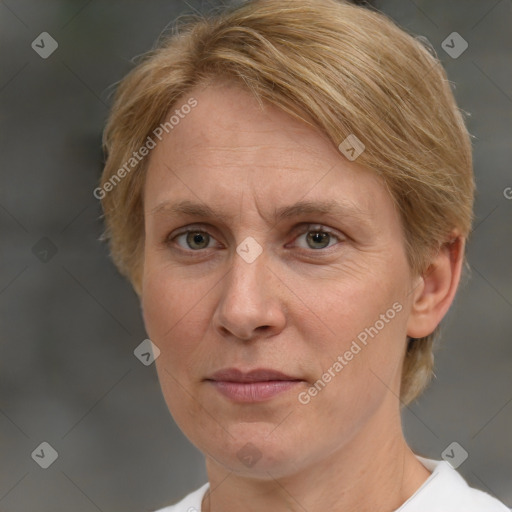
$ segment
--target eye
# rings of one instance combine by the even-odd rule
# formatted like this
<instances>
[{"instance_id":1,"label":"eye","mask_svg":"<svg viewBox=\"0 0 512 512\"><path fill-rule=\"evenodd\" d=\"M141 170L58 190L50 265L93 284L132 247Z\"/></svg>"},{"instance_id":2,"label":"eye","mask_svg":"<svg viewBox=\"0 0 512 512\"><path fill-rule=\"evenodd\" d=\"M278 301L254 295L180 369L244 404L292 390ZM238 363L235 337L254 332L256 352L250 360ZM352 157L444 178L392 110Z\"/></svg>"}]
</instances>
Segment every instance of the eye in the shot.
<instances>
[{"instance_id":1,"label":"eye","mask_svg":"<svg viewBox=\"0 0 512 512\"><path fill-rule=\"evenodd\" d=\"M320 225L307 225L305 229L295 238L295 242L299 240L304 240L304 243L297 245L302 249L318 251L320 249L325 249L337 244L335 242L342 242L344 237ZM169 237L166 241L167 244L176 243L183 251L196 252L215 247L215 238L206 231L199 229L189 229L177 234L173 237Z\"/></svg>"},{"instance_id":2,"label":"eye","mask_svg":"<svg viewBox=\"0 0 512 512\"><path fill-rule=\"evenodd\" d=\"M309 225L307 231L303 231L295 240L301 240L305 235L305 243L308 245L301 248L314 250L323 249L336 244L329 244L335 240L339 242L343 241L343 238L337 234L320 226L313 226Z\"/></svg>"},{"instance_id":3,"label":"eye","mask_svg":"<svg viewBox=\"0 0 512 512\"><path fill-rule=\"evenodd\" d=\"M210 236L210 234L205 231L199 230L189 230L179 234L172 238L172 240L180 241L179 240L184 238L185 246L179 243L178 244L182 249L196 251L209 248L209 243L216 239Z\"/></svg>"}]
</instances>

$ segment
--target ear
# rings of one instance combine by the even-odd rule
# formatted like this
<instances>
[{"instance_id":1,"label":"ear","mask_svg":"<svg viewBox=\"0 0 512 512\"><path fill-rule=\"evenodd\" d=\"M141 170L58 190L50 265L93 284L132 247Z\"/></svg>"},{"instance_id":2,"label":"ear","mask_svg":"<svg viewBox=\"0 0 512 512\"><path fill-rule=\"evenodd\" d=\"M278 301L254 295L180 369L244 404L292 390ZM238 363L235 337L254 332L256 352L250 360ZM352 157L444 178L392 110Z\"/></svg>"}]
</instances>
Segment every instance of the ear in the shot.
<instances>
[{"instance_id":1,"label":"ear","mask_svg":"<svg viewBox=\"0 0 512 512\"><path fill-rule=\"evenodd\" d=\"M419 283L412 292L414 296L407 328L407 335L413 338L421 338L431 334L447 312L455 296L460 279L464 257L465 239L461 236L454 232L449 242L443 244L427 269L419 279Z\"/></svg>"}]
</instances>

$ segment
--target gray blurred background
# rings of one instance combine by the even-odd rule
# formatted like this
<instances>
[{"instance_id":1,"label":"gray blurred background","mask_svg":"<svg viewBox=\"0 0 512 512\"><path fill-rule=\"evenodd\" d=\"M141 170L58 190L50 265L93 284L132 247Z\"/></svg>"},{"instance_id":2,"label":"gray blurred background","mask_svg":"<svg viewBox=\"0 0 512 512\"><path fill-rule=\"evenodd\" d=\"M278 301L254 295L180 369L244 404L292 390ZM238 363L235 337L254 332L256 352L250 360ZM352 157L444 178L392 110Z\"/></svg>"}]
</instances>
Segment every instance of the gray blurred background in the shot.
<instances>
[{"instance_id":1,"label":"gray blurred background","mask_svg":"<svg viewBox=\"0 0 512 512\"><path fill-rule=\"evenodd\" d=\"M208 10L219 2L85 0L69 1L4 0L0 2L1 98L0 267L0 511L146 512L176 501L206 481L203 458L176 427L161 396L154 365L144 366L132 352L146 338L136 295L111 265L105 245L97 241L102 231L99 203L92 195L102 167L101 134L111 100L112 86L132 68L131 58L150 49L159 35L181 14ZM449 443L458 442L470 455L458 469L471 484L512 505L512 214L511 132L512 90L512 1L410 1L382 0L375 4L408 31L428 38L446 67L460 107L471 114L467 124L474 138L475 171L477 180L476 228L467 253L472 269L444 323L444 336L436 357L436 380L417 402L404 410L403 421L407 438L415 452L438 460ZM458 32L470 46L457 58L450 57L441 44L452 32ZM44 60L30 45L45 31L59 43L54 53ZM47 470L36 463L40 443L48 442L59 456Z\"/></svg>"}]
</instances>

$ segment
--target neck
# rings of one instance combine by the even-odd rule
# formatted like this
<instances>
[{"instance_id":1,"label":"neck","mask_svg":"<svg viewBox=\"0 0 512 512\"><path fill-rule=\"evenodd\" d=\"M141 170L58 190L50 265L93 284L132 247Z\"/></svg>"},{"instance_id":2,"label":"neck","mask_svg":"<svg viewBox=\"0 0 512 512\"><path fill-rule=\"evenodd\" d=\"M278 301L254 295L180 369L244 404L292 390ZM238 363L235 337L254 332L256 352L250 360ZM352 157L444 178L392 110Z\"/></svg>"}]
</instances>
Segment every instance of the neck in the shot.
<instances>
[{"instance_id":1,"label":"neck","mask_svg":"<svg viewBox=\"0 0 512 512\"><path fill-rule=\"evenodd\" d=\"M399 412L391 419L383 413L387 407L382 407L357 435L349 442L335 449L325 458L284 477L273 478L270 471L268 479L241 477L207 457L206 463L210 488L203 501L202 512L223 512L271 510L275 512L318 512L328 510L339 512L392 512L399 508L424 482L431 473L418 461L406 443L402 431Z\"/></svg>"}]
</instances>

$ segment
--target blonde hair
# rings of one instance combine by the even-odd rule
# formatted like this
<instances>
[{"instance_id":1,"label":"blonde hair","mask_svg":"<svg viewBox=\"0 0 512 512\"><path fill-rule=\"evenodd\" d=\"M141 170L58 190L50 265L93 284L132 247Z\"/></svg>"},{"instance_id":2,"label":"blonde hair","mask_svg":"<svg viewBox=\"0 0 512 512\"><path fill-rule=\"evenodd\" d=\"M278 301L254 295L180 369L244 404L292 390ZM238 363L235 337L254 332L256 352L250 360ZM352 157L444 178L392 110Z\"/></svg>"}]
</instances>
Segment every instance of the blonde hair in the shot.
<instances>
[{"instance_id":1,"label":"blonde hair","mask_svg":"<svg viewBox=\"0 0 512 512\"><path fill-rule=\"evenodd\" d=\"M451 230L457 228L461 236L468 237L472 225L474 187L470 138L441 63L421 41L408 34L381 13L336 0L256 0L213 14L182 20L174 34L164 37L119 84L104 134L104 147L107 157L99 189L106 223L104 238L109 240L113 260L121 273L128 277L140 296L144 241L143 190L148 157L127 170L126 163L166 118L171 108L194 87L214 79L234 80L254 94L259 101L266 100L323 132L337 146L350 135L355 135L366 147L357 162L382 176L401 215L408 261L413 272L420 274L425 272L433 254L447 239ZM404 359L400 397L403 405L408 404L420 394L431 379L433 367L433 343L438 333L438 329L422 339L409 339Z\"/></svg>"}]
</instances>

